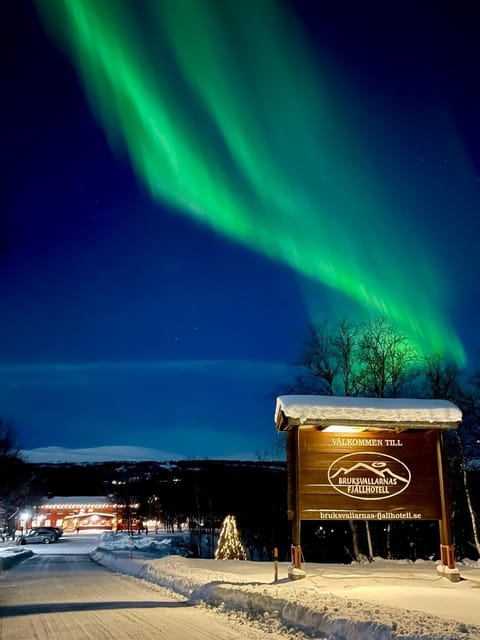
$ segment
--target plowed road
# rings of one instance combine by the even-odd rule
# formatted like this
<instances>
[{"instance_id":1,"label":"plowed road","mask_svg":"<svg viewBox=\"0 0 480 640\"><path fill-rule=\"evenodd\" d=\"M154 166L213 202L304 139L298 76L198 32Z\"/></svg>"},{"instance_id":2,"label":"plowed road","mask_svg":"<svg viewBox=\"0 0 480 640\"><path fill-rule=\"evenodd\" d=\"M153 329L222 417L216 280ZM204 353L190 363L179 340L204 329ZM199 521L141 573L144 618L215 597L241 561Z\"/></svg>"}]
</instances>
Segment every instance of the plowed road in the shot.
<instances>
[{"instance_id":1,"label":"plowed road","mask_svg":"<svg viewBox=\"0 0 480 640\"><path fill-rule=\"evenodd\" d=\"M49 553L43 548L40 552L0 576L0 640L151 640L256 640L273 637L250 625L202 607L192 606L163 589L135 579L115 574L96 564L85 554L60 555Z\"/></svg>"}]
</instances>

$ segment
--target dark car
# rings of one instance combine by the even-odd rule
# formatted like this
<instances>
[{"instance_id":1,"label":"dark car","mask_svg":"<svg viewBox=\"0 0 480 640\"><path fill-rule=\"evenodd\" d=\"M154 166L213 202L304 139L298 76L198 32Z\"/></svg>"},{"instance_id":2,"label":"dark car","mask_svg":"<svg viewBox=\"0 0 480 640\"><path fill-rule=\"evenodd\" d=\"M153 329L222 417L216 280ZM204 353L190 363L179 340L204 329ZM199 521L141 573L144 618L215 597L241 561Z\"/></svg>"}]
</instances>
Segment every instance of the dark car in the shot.
<instances>
[{"instance_id":1,"label":"dark car","mask_svg":"<svg viewBox=\"0 0 480 640\"><path fill-rule=\"evenodd\" d=\"M20 545L32 544L36 544L41 543L46 544L55 543L57 540L57 538L54 531L46 530L52 528L47 528L37 527L39 528L34 528L27 534L19 536L16 540L16 543ZM40 530L44 529L44 531Z\"/></svg>"},{"instance_id":2,"label":"dark car","mask_svg":"<svg viewBox=\"0 0 480 640\"><path fill-rule=\"evenodd\" d=\"M63 536L63 529L60 529L60 527L35 527L33 528L38 530L36 531L40 531L40 533L50 532L50 531L54 534L57 539L57 540Z\"/></svg>"},{"instance_id":3,"label":"dark car","mask_svg":"<svg viewBox=\"0 0 480 640\"><path fill-rule=\"evenodd\" d=\"M44 533L53 534L57 540L63 535L63 531L62 529L58 527L46 526L40 526L32 528L32 532L34 529L40 533Z\"/></svg>"}]
</instances>

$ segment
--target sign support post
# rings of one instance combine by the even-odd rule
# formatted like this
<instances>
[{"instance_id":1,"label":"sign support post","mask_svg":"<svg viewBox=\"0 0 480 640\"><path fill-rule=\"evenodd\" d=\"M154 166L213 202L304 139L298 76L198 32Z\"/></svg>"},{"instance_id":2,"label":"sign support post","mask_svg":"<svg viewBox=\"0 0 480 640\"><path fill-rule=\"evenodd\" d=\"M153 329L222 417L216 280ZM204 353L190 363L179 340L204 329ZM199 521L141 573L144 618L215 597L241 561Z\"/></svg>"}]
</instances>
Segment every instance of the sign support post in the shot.
<instances>
[{"instance_id":1,"label":"sign support post","mask_svg":"<svg viewBox=\"0 0 480 640\"><path fill-rule=\"evenodd\" d=\"M293 466L293 475L294 479L293 496L292 541L291 554L291 564L288 571L289 578L294 580L304 578L306 574L301 565L301 528L300 505L299 461L299 427L297 426L291 430L288 434L287 446L289 447L290 459Z\"/></svg>"},{"instance_id":2,"label":"sign support post","mask_svg":"<svg viewBox=\"0 0 480 640\"><path fill-rule=\"evenodd\" d=\"M441 506L441 518L439 522L440 540L440 565L437 566L437 572L446 577L452 582L456 582L460 581L460 571L455 567L454 554L454 548L452 536L450 515L451 509L445 469L443 450L443 441L442 434L437 433L437 461L439 477L440 496Z\"/></svg>"}]
</instances>

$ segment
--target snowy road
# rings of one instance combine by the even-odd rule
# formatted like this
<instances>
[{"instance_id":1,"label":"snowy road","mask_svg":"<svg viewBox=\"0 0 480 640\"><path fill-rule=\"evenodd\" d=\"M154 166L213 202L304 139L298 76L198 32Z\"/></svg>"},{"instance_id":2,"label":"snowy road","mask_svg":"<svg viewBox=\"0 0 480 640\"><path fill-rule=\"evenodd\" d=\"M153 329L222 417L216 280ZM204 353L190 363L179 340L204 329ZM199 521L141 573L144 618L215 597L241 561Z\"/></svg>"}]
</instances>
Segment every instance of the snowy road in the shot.
<instances>
[{"instance_id":1,"label":"snowy road","mask_svg":"<svg viewBox=\"0 0 480 640\"><path fill-rule=\"evenodd\" d=\"M5 573L0 579L0 640L137 640L216 640L258 640L273 636L205 608L190 605L184 600L159 587L135 579L114 574L93 562L88 555L47 554L42 546L41 554L37 554Z\"/></svg>"}]
</instances>

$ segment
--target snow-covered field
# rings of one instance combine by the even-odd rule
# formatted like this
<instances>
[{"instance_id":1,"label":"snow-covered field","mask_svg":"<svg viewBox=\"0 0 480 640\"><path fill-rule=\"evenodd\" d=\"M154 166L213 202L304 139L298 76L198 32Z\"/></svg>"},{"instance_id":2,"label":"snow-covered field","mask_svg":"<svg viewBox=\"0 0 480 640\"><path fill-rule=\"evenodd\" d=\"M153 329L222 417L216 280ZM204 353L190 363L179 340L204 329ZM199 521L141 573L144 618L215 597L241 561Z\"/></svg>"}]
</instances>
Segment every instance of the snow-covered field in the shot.
<instances>
[{"instance_id":1,"label":"snow-covered field","mask_svg":"<svg viewBox=\"0 0 480 640\"><path fill-rule=\"evenodd\" d=\"M376 560L372 565L305 564L306 579L292 581L287 578L288 565L280 562L276 583L273 563L242 561L192 559L170 554L176 536L145 536L131 539L127 536L114 536L106 534L90 552L94 560L116 572L132 576L166 587L196 603L204 603L233 617L247 616L275 637L292 636L301 631L313 637L342 640L480 640L480 562L467 561L459 564L462 580L455 584L437 574L435 563L422 561L417 562Z\"/></svg>"}]
</instances>

